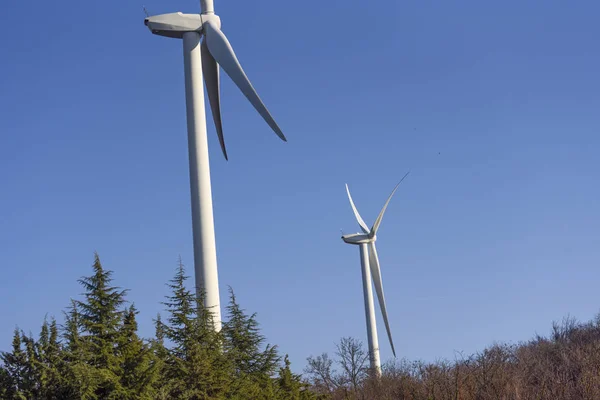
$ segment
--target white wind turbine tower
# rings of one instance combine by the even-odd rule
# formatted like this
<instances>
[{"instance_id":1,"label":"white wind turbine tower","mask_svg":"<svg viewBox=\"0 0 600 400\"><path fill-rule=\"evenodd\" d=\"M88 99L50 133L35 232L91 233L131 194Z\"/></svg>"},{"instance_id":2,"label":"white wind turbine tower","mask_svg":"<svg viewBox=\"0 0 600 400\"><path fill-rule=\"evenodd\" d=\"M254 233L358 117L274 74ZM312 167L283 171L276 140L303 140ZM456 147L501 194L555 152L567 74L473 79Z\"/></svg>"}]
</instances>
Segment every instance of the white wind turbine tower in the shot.
<instances>
[{"instance_id":1,"label":"white wind turbine tower","mask_svg":"<svg viewBox=\"0 0 600 400\"><path fill-rule=\"evenodd\" d=\"M363 287L366 319L370 366L377 375L381 375L381 365L372 288L373 283L374 284L388 337L394 357L396 355L389 324L383 288L379 261L375 243L377 238L376 235L387 207L391 199L401 183L406 178L408 172L396 186L388 198L371 229L370 230L360 215L354 203L347 184L346 190L352 208L358 223L363 233L350 234L342 236L342 240L346 243L360 246Z\"/></svg>"},{"instance_id":2,"label":"white wind turbine tower","mask_svg":"<svg viewBox=\"0 0 600 400\"><path fill-rule=\"evenodd\" d=\"M220 89L219 66L224 70L271 128L283 141L287 140L256 92L241 66L228 40L221 30L221 19L214 13L213 0L200 0L201 14L184 14L180 12L151 16L145 19L145 24L154 34L171 38L183 39L187 123L194 253L195 281L198 290L204 290L204 305L213 312L215 330L221 330L221 315L219 293L210 173L203 85L204 80L220 145L226 160L227 156L223 135L220 108Z\"/></svg>"}]
</instances>

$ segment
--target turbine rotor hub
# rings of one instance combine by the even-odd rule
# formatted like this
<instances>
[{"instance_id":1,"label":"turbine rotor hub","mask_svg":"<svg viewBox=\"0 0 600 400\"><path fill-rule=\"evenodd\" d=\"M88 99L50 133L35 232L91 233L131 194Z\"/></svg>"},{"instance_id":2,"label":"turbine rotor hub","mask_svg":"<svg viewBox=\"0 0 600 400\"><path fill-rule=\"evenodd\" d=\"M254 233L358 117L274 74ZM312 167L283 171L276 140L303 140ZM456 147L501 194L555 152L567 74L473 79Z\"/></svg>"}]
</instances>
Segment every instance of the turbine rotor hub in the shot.
<instances>
[{"instance_id":1,"label":"turbine rotor hub","mask_svg":"<svg viewBox=\"0 0 600 400\"><path fill-rule=\"evenodd\" d=\"M221 21L219 16L213 13L209 13L211 14L201 14L200 16L202 23L203 24L210 23L214 25L217 29L221 29Z\"/></svg>"}]
</instances>

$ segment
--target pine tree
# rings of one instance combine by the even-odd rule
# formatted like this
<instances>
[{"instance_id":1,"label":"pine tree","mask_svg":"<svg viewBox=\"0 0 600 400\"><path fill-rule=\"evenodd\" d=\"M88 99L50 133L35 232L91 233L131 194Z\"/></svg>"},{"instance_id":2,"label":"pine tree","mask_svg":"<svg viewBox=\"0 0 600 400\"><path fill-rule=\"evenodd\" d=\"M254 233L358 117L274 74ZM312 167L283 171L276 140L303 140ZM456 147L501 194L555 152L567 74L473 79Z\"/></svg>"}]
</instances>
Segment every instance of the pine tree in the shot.
<instances>
[{"instance_id":1,"label":"pine tree","mask_svg":"<svg viewBox=\"0 0 600 400\"><path fill-rule=\"evenodd\" d=\"M118 346L118 351L121 358L121 374L120 376L122 391L117 397L124 400L138 400L153 399L154 383L158 377L158 373L152 352L148 346L138 337L137 332L138 327L136 319L137 311L133 305L126 312L121 330Z\"/></svg>"},{"instance_id":2,"label":"pine tree","mask_svg":"<svg viewBox=\"0 0 600 400\"><path fill-rule=\"evenodd\" d=\"M47 317L45 317L42 325L39 337L37 344L39 353L42 354L46 352L49 346L50 336L50 330L49 325L47 319Z\"/></svg>"},{"instance_id":3,"label":"pine tree","mask_svg":"<svg viewBox=\"0 0 600 400\"><path fill-rule=\"evenodd\" d=\"M81 331L81 317L76 300L71 299L70 306L66 312L63 311L65 322L63 329L63 337L66 343L66 350L68 353L67 361L72 361L81 360L83 356L82 354Z\"/></svg>"},{"instance_id":4,"label":"pine tree","mask_svg":"<svg viewBox=\"0 0 600 400\"><path fill-rule=\"evenodd\" d=\"M167 356L167 351L165 347L165 325L163 324L161 315L159 313L154 321L155 325L155 338L151 342L153 352L156 358L160 360L165 361Z\"/></svg>"},{"instance_id":5,"label":"pine tree","mask_svg":"<svg viewBox=\"0 0 600 400\"><path fill-rule=\"evenodd\" d=\"M67 312L65 312L65 323L63 329L63 336L65 343L61 364L59 364L59 370L64 379L62 387L63 394L65 399L80 399L84 400L93 399L97 399L96 392L101 380L96 368L90 364L91 355L89 349L85 344L81 331L82 324L81 320L82 318L77 301L71 299L71 304Z\"/></svg>"},{"instance_id":6,"label":"pine tree","mask_svg":"<svg viewBox=\"0 0 600 400\"><path fill-rule=\"evenodd\" d=\"M39 358L37 367L39 371L39 396L42 398L47 398L48 376L49 364L46 359L46 354L48 350L49 346L50 336L50 329L46 317L45 317L42 325L40 334L38 340L36 344L36 349Z\"/></svg>"},{"instance_id":7,"label":"pine tree","mask_svg":"<svg viewBox=\"0 0 600 400\"><path fill-rule=\"evenodd\" d=\"M62 373L65 378L64 386L66 397L81 399L106 399L117 398L125 392L121 384L122 368L122 360L118 350L118 343L122 330L124 314L122 307L125 302L125 291L111 285L112 279L112 271L104 270L97 253L93 265L93 275L81 278L79 282L85 289L83 301L72 300L70 309L65 314L65 322L64 331L65 347L63 357L64 363Z\"/></svg>"},{"instance_id":8,"label":"pine tree","mask_svg":"<svg viewBox=\"0 0 600 400\"><path fill-rule=\"evenodd\" d=\"M284 359L284 367L280 368L278 380L279 390L280 395L279 397L283 399L284 397L291 400L298 400L300 391L298 386L295 381L292 373L290 367L290 363L287 353Z\"/></svg>"},{"instance_id":9,"label":"pine tree","mask_svg":"<svg viewBox=\"0 0 600 400\"><path fill-rule=\"evenodd\" d=\"M10 392L12 384L9 374L4 365L0 365L0 399L9 399L13 398L12 393Z\"/></svg>"},{"instance_id":10,"label":"pine tree","mask_svg":"<svg viewBox=\"0 0 600 400\"><path fill-rule=\"evenodd\" d=\"M305 400L316 399L313 393L310 392L308 385L302 382L300 375L293 374L290 367L291 364L287 354L284 359L284 366L280 368L277 380L278 387L277 398L281 400Z\"/></svg>"},{"instance_id":11,"label":"pine tree","mask_svg":"<svg viewBox=\"0 0 600 400\"><path fill-rule=\"evenodd\" d=\"M162 321L161 315L157 313L157 317L154 321L155 325L155 336L151 341L151 348L153 355L155 366L158 376L154 383L155 400L166 400L170 399L169 394L170 390L169 385L169 381L167 377L167 371L166 367L167 363L168 352L165 346L165 326Z\"/></svg>"},{"instance_id":12,"label":"pine tree","mask_svg":"<svg viewBox=\"0 0 600 400\"><path fill-rule=\"evenodd\" d=\"M228 321L223 325L224 345L227 356L233 364L235 377L233 389L239 398L258 399L266 399L273 398L274 394L273 382L271 378L276 371L279 359L276 347L267 344L263 349L265 338L260 332L258 323L255 314L246 315L237 302L233 291L230 287L230 300L227 308L228 314Z\"/></svg>"},{"instance_id":13,"label":"pine tree","mask_svg":"<svg viewBox=\"0 0 600 400\"><path fill-rule=\"evenodd\" d=\"M228 361L221 350L222 346L221 335L213 330L212 315L208 310L204 308L202 298L196 300L196 296L184 287L187 278L184 267L180 260L176 275L168 285L172 293L163 304L167 307L169 313L168 324L162 324L162 331L165 337L173 344L169 349L165 369L165 375L169 382L169 397L180 399L224 399L230 383L230 370Z\"/></svg>"},{"instance_id":14,"label":"pine tree","mask_svg":"<svg viewBox=\"0 0 600 400\"><path fill-rule=\"evenodd\" d=\"M61 358L61 347L58 338L58 329L56 321L53 317L49 324L44 320L38 343L39 364L40 374L40 397L44 399L65 399L64 385L61 369L63 368L63 362Z\"/></svg>"},{"instance_id":15,"label":"pine tree","mask_svg":"<svg viewBox=\"0 0 600 400\"><path fill-rule=\"evenodd\" d=\"M22 336L19 329L15 328L13 336L12 347L12 352L3 352L0 356L4 365L5 375L5 379L9 382L6 391L7 399L27 399L25 392L25 383L26 379L25 375L26 367L26 355L22 348Z\"/></svg>"},{"instance_id":16,"label":"pine tree","mask_svg":"<svg viewBox=\"0 0 600 400\"><path fill-rule=\"evenodd\" d=\"M26 398L31 399L38 398L40 394L41 370L41 362L36 347L36 342L32 335L27 336L22 331L21 338L25 348L25 365L23 373L22 391Z\"/></svg>"},{"instance_id":17,"label":"pine tree","mask_svg":"<svg viewBox=\"0 0 600 400\"><path fill-rule=\"evenodd\" d=\"M96 254L93 266L94 275L82 278L78 281L85 289L85 301L77 301L77 305L80 311L80 319L82 330L84 334L81 338L88 365L94 367L98 381L98 386L94 392L99 398L110 398L113 393L121 393L123 389L119 377L121 373L121 363L116 350L124 315L122 307L125 302L125 291L111 285L112 279L112 271L106 270L102 267L98 254Z\"/></svg>"}]
</instances>

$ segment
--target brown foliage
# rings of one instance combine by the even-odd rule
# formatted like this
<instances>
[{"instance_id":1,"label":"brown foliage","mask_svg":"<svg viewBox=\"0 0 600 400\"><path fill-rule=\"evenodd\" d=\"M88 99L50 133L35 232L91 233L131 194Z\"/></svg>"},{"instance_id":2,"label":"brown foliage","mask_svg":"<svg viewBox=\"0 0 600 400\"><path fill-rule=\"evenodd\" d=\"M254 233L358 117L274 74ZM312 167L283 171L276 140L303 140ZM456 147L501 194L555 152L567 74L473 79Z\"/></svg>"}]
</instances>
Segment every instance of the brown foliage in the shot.
<instances>
[{"instance_id":1,"label":"brown foliage","mask_svg":"<svg viewBox=\"0 0 600 400\"><path fill-rule=\"evenodd\" d=\"M345 338L338 347L337 360L331 360L325 354L317 358L327 363L314 363L315 359L309 358L309 365L305 372L313 384L313 389L329 399L436 400L600 400L600 316L588 323L579 323L571 318L566 318L560 323L554 323L550 337L537 336L533 340L516 345L496 344L470 357L461 357L451 362L441 361L435 363L413 362L402 360L388 363L383 366L382 376L378 379L370 374L362 374L357 382L357 376L347 376L354 366L348 364L348 354L344 352L350 342L352 352L362 354L356 346L360 342ZM340 362L345 363L338 374L335 368Z\"/></svg>"}]
</instances>

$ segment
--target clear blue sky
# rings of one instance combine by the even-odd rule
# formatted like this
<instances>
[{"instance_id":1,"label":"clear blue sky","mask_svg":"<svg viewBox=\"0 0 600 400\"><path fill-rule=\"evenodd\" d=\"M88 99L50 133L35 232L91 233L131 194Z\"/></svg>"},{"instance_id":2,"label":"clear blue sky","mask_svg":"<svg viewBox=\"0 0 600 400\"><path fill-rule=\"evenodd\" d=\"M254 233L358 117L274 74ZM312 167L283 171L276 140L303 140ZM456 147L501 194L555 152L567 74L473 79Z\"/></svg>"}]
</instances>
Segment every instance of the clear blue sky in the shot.
<instances>
[{"instance_id":1,"label":"clear blue sky","mask_svg":"<svg viewBox=\"0 0 600 400\"><path fill-rule=\"evenodd\" d=\"M230 162L223 160L211 123L209 133L221 293L225 298L227 285L233 286L243 307L257 314L268 340L290 354L296 369L303 368L306 356L334 349L333 343L343 336L366 337L358 250L340 241L340 227L347 233L359 230L345 196L344 183L349 183L362 216L371 224L392 187L408 169L412 171L392 202L381 227L378 244L390 318L398 355L412 359L453 358L454 351L475 352L496 341L518 341L549 332L550 324L569 313L586 321L600 309L600 184L600 102L599 3L595 1L494 2L470 1L327 1L315 2L215 0L216 10L245 70L290 141L281 143L228 79L223 78L223 117ZM143 24L142 1L54 1L3 3L4 33L0 38L0 294L0 348L7 349L15 325L37 333L44 314L57 315L82 291L76 279L90 273L94 250L140 310L139 321L143 336L153 335L152 319L159 310L179 254L193 272L181 42L151 35ZM197 1L144 1L150 13L198 11ZM379 319L382 357L392 357Z\"/></svg>"}]
</instances>

